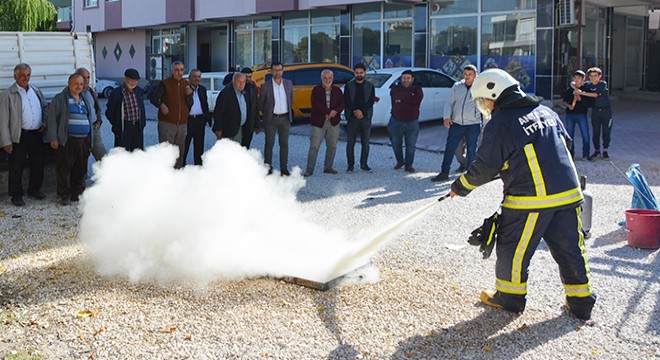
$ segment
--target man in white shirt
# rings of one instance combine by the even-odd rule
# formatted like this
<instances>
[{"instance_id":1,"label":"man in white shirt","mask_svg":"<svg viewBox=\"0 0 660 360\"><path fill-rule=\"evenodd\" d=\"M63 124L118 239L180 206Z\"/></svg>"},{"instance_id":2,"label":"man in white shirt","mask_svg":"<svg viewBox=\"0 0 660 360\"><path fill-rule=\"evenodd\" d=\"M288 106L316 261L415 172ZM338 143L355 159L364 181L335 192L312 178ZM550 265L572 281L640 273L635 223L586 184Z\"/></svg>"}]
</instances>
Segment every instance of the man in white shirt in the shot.
<instances>
[{"instance_id":1,"label":"man in white shirt","mask_svg":"<svg viewBox=\"0 0 660 360\"><path fill-rule=\"evenodd\" d=\"M269 173L272 173L272 160L275 135L277 134L279 140L280 154L280 165L281 175L286 176L290 175L288 168L288 142L290 126L293 120L293 114L292 110L293 102L293 85L291 81L283 78L284 69L281 62L272 62L271 67L272 81L267 81L262 85L259 100L259 107L263 113L263 117L265 132L265 138L264 161L271 167Z\"/></svg>"},{"instance_id":2,"label":"man in white shirt","mask_svg":"<svg viewBox=\"0 0 660 360\"><path fill-rule=\"evenodd\" d=\"M43 95L39 89L29 84L31 73L31 67L27 64L23 63L15 66L14 73L15 83L0 94L0 138L3 149L9 156L9 171L8 188L12 203L16 206L24 206L22 180L23 169L27 160L25 155L29 156L30 174L28 189L28 195L38 200L43 200L45 196L41 191L44 174L44 142L43 137L47 106Z\"/></svg>"}]
</instances>

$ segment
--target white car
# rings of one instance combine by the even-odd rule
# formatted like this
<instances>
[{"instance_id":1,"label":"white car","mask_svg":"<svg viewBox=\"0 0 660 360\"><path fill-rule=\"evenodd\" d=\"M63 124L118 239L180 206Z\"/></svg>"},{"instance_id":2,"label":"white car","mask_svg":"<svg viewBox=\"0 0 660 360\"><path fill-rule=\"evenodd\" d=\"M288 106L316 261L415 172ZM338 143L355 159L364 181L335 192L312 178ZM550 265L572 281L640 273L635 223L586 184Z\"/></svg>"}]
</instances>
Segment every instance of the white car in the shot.
<instances>
[{"instance_id":1,"label":"white car","mask_svg":"<svg viewBox=\"0 0 660 360\"><path fill-rule=\"evenodd\" d=\"M209 109L210 113L214 111L214 109L217 97L222 90L225 86L222 84L224 79L228 72L202 72L202 76L200 81L200 85L204 86L207 90L207 94ZM188 75L185 75L184 78L188 79Z\"/></svg>"},{"instance_id":2,"label":"white car","mask_svg":"<svg viewBox=\"0 0 660 360\"><path fill-rule=\"evenodd\" d=\"M109 98L110 95L113 89L120 87L118 83L112 80L100 79L96 79L96 92L101 95L105 98Z\"/></svg>"},{"instance_id":3,"label":"white car","mask_svg":"<svg viewBox=\"0 0 660 360\"><path fill-rule=\"evenodd\" d=\"M388 68L386 69L367 71L367 81L370 81L375 87L375 101L372 122L372 127L383 127L387 125L391 116L391 106L390 87L400 82L401 73L406 70L412 70L414 75L414 84L422 86L424 96L420 108L419 122L441 119L443 118L444 105L454 83L458 80L446 74L436 70L428 68ZM342 124L346 124L345 116L342 113Z\"/></svg>"}]
</instances>

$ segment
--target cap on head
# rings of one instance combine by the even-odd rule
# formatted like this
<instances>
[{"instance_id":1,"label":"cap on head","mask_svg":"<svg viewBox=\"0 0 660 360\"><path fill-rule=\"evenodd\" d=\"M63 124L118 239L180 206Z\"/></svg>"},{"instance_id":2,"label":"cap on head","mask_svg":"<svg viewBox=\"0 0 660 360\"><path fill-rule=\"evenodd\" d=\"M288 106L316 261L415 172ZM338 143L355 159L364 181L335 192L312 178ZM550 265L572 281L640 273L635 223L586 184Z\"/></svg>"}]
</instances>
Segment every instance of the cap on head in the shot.
<instances>
[{"instance_id":1,"label":"cap on head","mask_svg":"<svg viewBox=\"0 0 660 360\"><path fill-rule=\"evenodd\" d=\"M248 74L252 74L253 72L253 70L252 69L248 67L244 67L241 71L241 73Z\"/></svg>"},{"instance_id":2,"label":"cap on head","mask_svg":"<svg viewBox=\"0 0 660 360\"><path fill-rule=\"evenodd\" d=\"M472 64L469 64L464 67L463 71L468 70L470 70L474 72L475 74L478 73L477 67L476 66Z\"/></svg>"},{"instance_id":3,"label":"cap on head","mask_svg":"<svg viewBox=\"0 0 660 360\"><path fill-rule=\"evenodd\" d=\"M573 74L573 76L578 75L582 77L582 78L586 78L586 75L584 71L580 70L576 70Z\"/></svg>"},{"instance_id":4,"label":"cap on head","mask_svg":"<svg viewBox=\"0 0 660 360\"><path fill-rule=\"evenodd\" d=\"M125 71L124 76L131 79L136 80L140 80L140 76L138 71L136 69L130 68Z\"/></svg>"}]
</instances>

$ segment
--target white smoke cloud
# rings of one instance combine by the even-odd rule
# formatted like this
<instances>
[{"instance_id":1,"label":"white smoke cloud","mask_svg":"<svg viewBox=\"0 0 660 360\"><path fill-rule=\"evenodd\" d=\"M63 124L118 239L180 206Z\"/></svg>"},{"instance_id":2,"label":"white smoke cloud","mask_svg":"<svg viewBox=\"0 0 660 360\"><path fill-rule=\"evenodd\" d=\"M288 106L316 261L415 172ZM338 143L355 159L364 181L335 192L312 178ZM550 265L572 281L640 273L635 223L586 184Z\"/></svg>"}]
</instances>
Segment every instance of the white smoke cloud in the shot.
<instances>
[{"instance_id":1,"label":"white smoke cloud","mask_svg":"<svg viewBox=\"0 0 660 360\"><path fill-rule=\"evenodd\" d=\"M147 280L191 280L203 283L219 279L236 279L265 276L292 276L323 283L366 263L370 254L337 269L337 263L346 264L346 256L365 244L349 241L344 233L323 227L303 211L296 199L296 193L305 183L297 168L291 177L269 176L258 151L246 150L232 141L222 140L204 154L204 167L190 166L178 170L173 169L178 149L166 143L131 153L120 148L114 149L94 168L94 185L86 190L81 201L82 216L79 236L87 246L99 272L104 275L122 275L135 282Z\"/></svg>"}]
</instances>

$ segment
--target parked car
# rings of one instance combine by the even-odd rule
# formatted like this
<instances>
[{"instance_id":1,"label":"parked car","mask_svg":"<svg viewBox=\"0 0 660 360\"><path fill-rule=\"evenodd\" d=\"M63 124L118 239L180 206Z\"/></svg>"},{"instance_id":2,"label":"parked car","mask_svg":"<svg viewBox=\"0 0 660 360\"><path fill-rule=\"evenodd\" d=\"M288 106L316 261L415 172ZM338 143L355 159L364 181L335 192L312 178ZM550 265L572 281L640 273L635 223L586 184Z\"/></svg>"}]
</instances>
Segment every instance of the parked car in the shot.
<instances>
[{"instance_id":1,"label":"parked car","mask_svg":"<svg viewBox=\"0 0 660 360\"><path fill-rule=\"evenodd\" d=\"M420 108L419 122L442 119L445 103L450 94L451 89L457 79L437 70L426 68L389 68L385 69L367 71L367 80L374 84L376 101L372 119L372 127L382 127L387 126L391 113L391 105L390 88L394 85L400 82L401 75L404 71L409 69L413 71L414 77L414 85L420 85L423 89L424 96ZM342 112L342 125L346 124L345 116Z\"/></svg>"},{"instance_id":2,"label":"parked car","mask_svg":"<svg viewBox=\"0 0 660 360\"><path fill-rule=\"evenodd\" d=\"M119 85L116 81L104 79L96 79L96 89L97 93L103 97L108 98L109 98L110 95L113 89L114 89L120 86Z\"/></svg>"},{"instance_id":3,"label":"parked car","mask_svg":"<svg viewBox=\"0 0 660 360\"><path fill-rule=\"evenodd\" d=\"M321 84L321 80L320 75L322 70L329 69L333 71L334 75L334 83L342 86L353 78L354 74L352 69L341 64L325 63L311 63L309 64L293 64L284 66L284 70L283 78L291 80L294 88L294 102L293 106L294 118L299 119L305 119L311 117L311 91L315 85ZM253 80L259 88L263 83L272 79L272 75L269 68L255 71L253 74Z\"/></svg>"},{"instance_id":4,"label":"parked car","mask_svg":"<svg viewBox=\"0 0 660 360\"><path fill-rule=\"evenodd\" d=\"M209 109L210 112L214 111L216 100L219 94L222 90L224 88L223 81L228 72L202 72L202 77L200 81L200 85L204 86L207 90L207 94ZM183 76L187 79L188 75Z\"/></svg>"}]
</instances>

